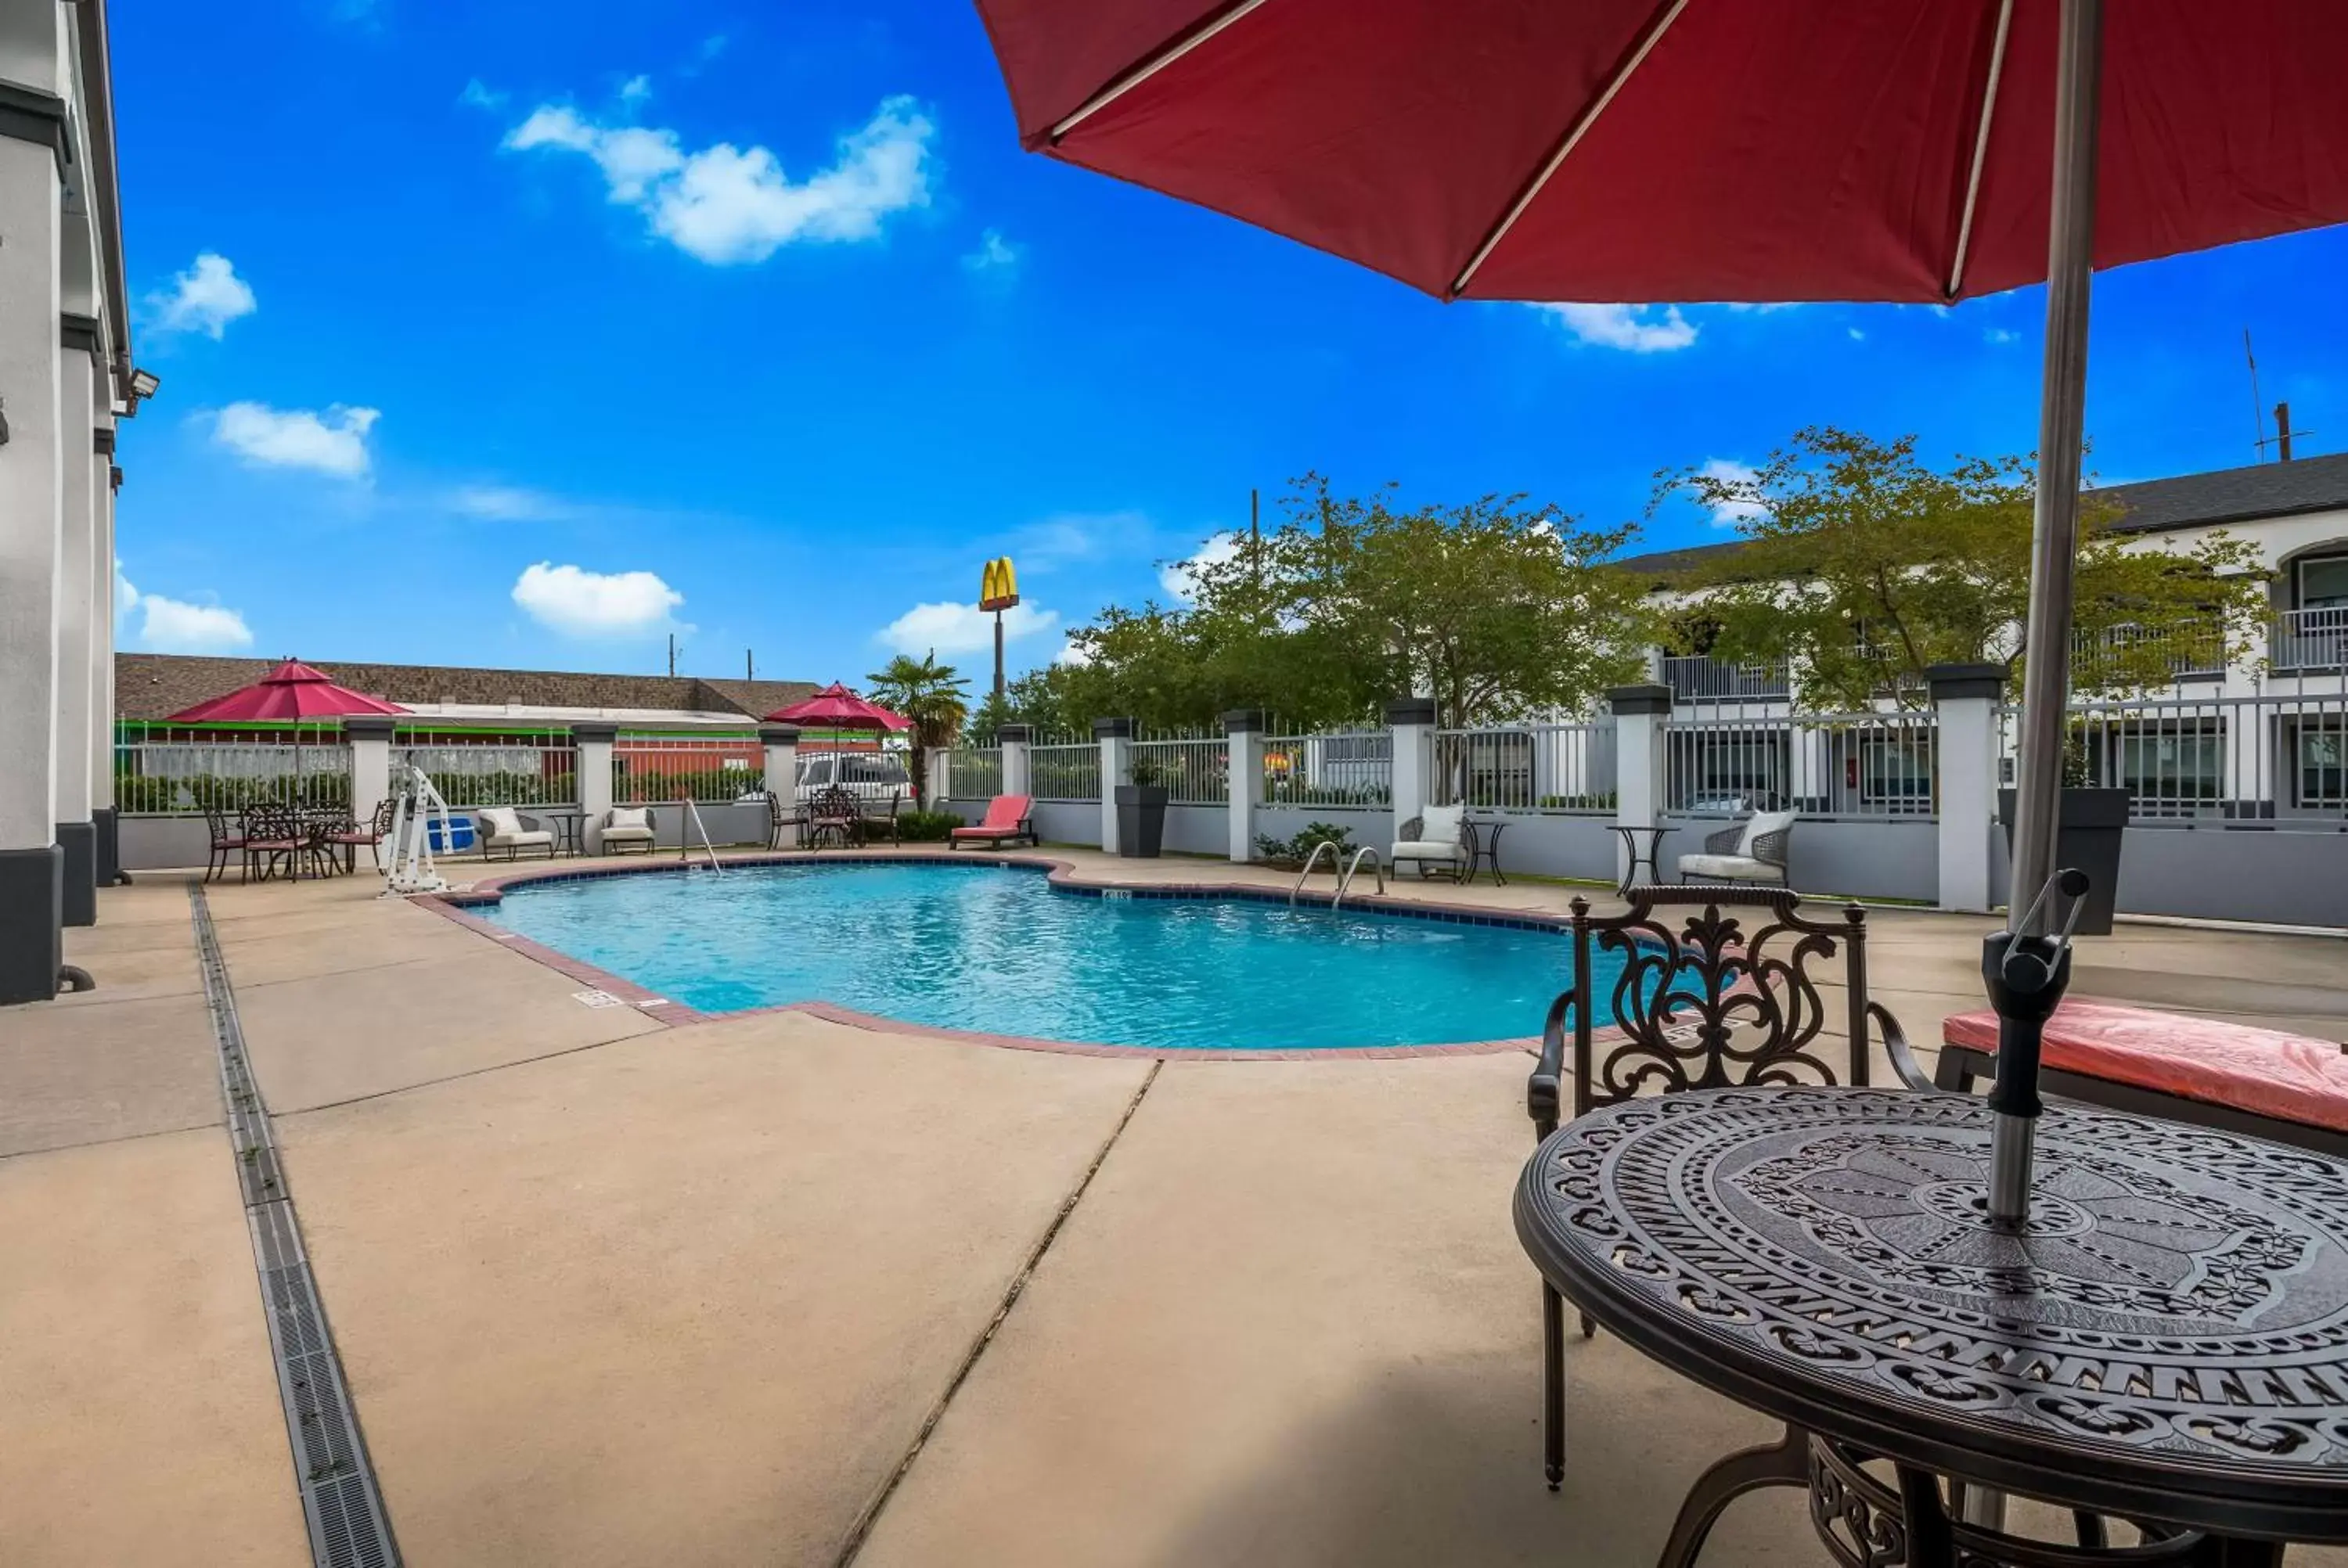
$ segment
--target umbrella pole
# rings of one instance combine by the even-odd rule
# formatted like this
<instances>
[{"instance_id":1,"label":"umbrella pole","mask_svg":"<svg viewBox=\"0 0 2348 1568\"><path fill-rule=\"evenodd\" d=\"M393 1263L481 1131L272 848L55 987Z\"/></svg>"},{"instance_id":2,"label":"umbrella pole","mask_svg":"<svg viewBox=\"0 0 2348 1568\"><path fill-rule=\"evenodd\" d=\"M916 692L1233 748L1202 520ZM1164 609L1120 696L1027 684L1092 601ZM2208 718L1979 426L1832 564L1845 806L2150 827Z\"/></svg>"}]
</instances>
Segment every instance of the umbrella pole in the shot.
<instances>
[{"instance_id":1,"label":"umbrella pole","mask_svg":"<svg viewBox=\"0 0 2348 1568\"><path fill-rule=\"evenodd\" d=\"M2009 903L2009 930L2018 939L2054 922L2054 899L2039 896L2054 874L2065 746L2096 186L2097 120L2104 0L2062 0L2050 225L2049 281L2030 596L2025 631L2025 671ZM2037 1053L2002 1050L1991 1105L1994 1112L1989 1206L1993 1220L2018 1224L2027 1214L2036 1101Z\"/></svg>"}]
</instances>

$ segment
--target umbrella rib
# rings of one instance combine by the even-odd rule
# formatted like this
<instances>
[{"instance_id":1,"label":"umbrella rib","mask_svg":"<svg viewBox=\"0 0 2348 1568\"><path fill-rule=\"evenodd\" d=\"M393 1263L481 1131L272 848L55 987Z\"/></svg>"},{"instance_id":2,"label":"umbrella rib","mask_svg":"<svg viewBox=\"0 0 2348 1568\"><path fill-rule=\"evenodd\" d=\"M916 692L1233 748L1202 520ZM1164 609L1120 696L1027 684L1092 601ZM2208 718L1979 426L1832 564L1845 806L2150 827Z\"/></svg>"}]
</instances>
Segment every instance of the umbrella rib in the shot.
<instances>
[{"instance_id":1,"label":"umbrella rib","mask_svg":"<svg viewBox=\"0 0 2348 1568\"><path fill-rule=\"evenodd\" d=\"M1976 212L1976 207L2001 82L2014 0L2001 0L1992 54L1972 151L1956 248L1944 295L1952 301L1961 292Z\"/></svg>"},{"instance_id":2,"label":"umbrella rib","mask_svg":"<svg viewBox=\"0 0 2348 1568\"><path fill-rule=\"evenodd\" d=\"M1083 121L1263 5L1266 0L1244 0L1205 26L1168 44L1137 66L1128 70L1050 128L1047 138L1055 145Z\"/></svg>"},{"instance_id":3,"label":"umbrella rib","mask_svg":"<svg viewBox=\"0 0 2348 1568\"><path fill-rule=\"evenodd\" d=\"M1477 272L1638 69L1688 4L1690 0L1664 0L1637 47L1624 61L1562 139L1536 177L1496 224L1447 291L1447 298L1459 298Z\"/></svg>"}]
</instances>

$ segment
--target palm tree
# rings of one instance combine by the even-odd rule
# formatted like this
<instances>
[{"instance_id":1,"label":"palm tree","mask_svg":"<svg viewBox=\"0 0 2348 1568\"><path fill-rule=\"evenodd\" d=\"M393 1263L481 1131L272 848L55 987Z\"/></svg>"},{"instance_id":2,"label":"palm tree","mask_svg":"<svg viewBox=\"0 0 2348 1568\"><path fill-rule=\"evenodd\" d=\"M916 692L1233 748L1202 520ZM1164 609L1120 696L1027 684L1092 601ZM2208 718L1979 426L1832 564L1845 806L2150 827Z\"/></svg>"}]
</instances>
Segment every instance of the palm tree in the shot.
<instances>
[{"instance_id":1,"label":"palm tree","mask_svg":"<svg viewBox=\"0 0 2348 1568\"><path fill-rule=\"evenodd\" d=\"M869 699L892 710L911 723L911 768L917 800L922 802L927 781L926 758L930 750L952 744L968 714L967 682L952 666L939 664L932 650L918 660L905 654L896 655L883 670L867 675Z\"/></svg>"}]
</instances>

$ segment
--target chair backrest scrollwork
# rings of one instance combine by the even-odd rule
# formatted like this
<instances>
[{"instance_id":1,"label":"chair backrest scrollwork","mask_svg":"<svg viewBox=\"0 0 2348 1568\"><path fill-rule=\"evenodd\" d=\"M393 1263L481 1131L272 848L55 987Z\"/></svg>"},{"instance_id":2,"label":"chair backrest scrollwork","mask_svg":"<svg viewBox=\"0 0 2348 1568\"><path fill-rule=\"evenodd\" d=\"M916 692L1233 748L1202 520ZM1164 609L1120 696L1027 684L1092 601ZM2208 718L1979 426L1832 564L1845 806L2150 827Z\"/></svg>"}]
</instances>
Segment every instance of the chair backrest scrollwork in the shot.
<instances>
[{"instance_id":1,"label":"chair backrest scrollwork","mask_svg":"<svg viewBox=\"0 0 2348 1568\"><path fill-rule=\"evenodd\" d=\"M1800 911L1798 894L1779 887L1641 886L1631 888L1623 915L1594 917L1586 899L1572 900L1575 986L1551 1010L1552 1022L1570 1010L1573 1030L1575 1115L1646 1092L1723 1087L1869 1081L1869 1012L1864 960L1864 910L1852 903L1834 920L1813 919ZM1839 957L1848 1009L1843 1077L1838 1078L1833 1040L1826 1032L1828 1005L1814 971ZM1618 953L1624 965L1602 997L1594 979L1595 958ZM1611 1030L1592 1028L1602 1000L1616 1022Z\"/></svg>"}]
</instances>

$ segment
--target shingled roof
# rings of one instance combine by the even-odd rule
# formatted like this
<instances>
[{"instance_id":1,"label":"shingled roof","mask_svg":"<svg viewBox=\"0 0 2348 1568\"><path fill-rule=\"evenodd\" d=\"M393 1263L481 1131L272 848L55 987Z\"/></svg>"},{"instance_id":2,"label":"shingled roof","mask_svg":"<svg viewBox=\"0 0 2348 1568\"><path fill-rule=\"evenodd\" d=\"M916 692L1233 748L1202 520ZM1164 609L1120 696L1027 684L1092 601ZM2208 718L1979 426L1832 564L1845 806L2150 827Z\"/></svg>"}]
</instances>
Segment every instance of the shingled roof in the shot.
<instances>
[{"instance_id":1,"label":"shingled roof","mask_svg":"<svg viewBox=\"0 0 2348 1568\"><path fill-rule=\"evenodd\" d=\"M2348 452L2116 486L2090 492L2097 500L2119 505L2123 513L2111 526L2116 533L2161 532L2348 508ZM1656 587L1665 587L1695 569L1714 564L1747 548L1746 540L1733 539L1623 558L1615 566L1648 577Z\"/></svg>"},{"instance_id":2,"label":"shingled roof","mask_svg":"<svg viewBox=\"0 0 2348 1568\"><path fill-rule=\"evenodd\" d=\"M314 665L349 689L406 705L441 704L514 705L546 709L654 710L742 714L752 720L812 694L813 682L423 666L314 661ZM121 652L115 662L116 709L122 719L158 720L259 680L275 665L275 660Z\"/></svg>"}]
</instances>

